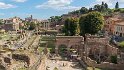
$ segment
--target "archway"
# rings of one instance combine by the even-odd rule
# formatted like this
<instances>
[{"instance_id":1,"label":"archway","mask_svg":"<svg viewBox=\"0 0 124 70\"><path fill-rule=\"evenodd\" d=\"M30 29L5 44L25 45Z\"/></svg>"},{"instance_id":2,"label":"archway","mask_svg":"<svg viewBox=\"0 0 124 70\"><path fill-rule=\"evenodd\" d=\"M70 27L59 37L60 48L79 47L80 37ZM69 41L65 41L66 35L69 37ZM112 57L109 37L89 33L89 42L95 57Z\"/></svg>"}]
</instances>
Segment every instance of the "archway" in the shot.
<instances>
[{"instance_id":1,"label":"archway","mask_svg":"<svg viewBox=\"0 0 124 70\"><path fill-rule=\"evenodd\" d=\"M100 45L92 45L92 46L89 50L89 54L88 55L91 59L97 61L95 62L100 63L106 61L108 59L108 55L106 51L106 46L101 44L102 45L98 44Z\"/></svg>"},{"instance_id":2,"label":"archway","mask_svg":"<svg viewBox=\"0 0 124 70\"><path fill-rule=\"evenodd\" d=\"M70 55L69 53L70 59L74 60L78 59L76 58L79 57L80 53L80 46L78 45L72 45L69 49Z\"/></svg>"},{"instance_id":3,"label":"archway","mask_svg":"<svg viewBox=\"0 0 124 70\"><path fill-rule=\"evenodd\" d=\"M58 50L59 52L58 53L62 56L67 56L68 50L67 46L63 44L62 44L58 46Z\"/></svg>"}]
</instances>

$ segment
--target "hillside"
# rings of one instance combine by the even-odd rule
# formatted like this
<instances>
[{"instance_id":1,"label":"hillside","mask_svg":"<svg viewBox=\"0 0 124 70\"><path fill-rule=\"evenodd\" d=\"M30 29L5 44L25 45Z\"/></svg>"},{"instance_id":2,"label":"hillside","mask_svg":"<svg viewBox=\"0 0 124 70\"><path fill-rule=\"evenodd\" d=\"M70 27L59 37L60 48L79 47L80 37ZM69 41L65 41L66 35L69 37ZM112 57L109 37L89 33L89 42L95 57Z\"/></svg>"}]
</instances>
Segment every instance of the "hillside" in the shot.
<instances>
[{"instance_id":1,"label":"hillside","mask_svg":"<svg viewBox=\"0 0 124 70\"><path fill-rule=\"evenodd\" d=\"M111 16L112 17L116 15L118 16L119 14L121 16L124 12L124 8L120 8L118 7L112 8L114 9L109 8L107 3L102 2L102 4L97 4L95 5L91 8L82 7L81 9L70 12L66 13L68 14L63 14L60 16L51 16L49 20L50 20L51 24L51 27L55 27L57 25L63 25L65 20L66 19L70 17L77 18L79 18L83 15L93 11L97 11L103 14L103 16Z\"/></svg>"}]
</instances>

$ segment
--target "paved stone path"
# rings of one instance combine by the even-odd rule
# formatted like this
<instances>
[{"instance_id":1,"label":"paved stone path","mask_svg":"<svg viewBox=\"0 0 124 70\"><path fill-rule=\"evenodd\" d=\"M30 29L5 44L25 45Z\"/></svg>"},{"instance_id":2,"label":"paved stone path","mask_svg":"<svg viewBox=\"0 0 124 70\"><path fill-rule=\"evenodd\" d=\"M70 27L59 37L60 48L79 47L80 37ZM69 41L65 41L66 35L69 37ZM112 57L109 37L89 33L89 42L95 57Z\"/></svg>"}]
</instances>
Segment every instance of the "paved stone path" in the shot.
<instances>
[{"instance_id":1,"label":"paved stone path","mask_svg":"<svg viewBox=\"0 0 124 70\"><path fill-rule=\"evenodd\" d=\"M38 70L46 70L46 57L43 58L45 59L41 59L41 64L39 66Z\"/></svg>"},{"instance_id":2,"label":"paved stone path","mask_svg":"<svg viewBox=\"0 0 124 70\"><path fill-rule=\"evenodd\" d=\"M49 60L49 58L46 62L46 63L48 70L54 70L55 66L56 68L57 66L58 70L83 70L85 69L81 68L79 64L77 63L79 62L75 62L65 61L61 61Z\"/></svg>"}]
</instances>

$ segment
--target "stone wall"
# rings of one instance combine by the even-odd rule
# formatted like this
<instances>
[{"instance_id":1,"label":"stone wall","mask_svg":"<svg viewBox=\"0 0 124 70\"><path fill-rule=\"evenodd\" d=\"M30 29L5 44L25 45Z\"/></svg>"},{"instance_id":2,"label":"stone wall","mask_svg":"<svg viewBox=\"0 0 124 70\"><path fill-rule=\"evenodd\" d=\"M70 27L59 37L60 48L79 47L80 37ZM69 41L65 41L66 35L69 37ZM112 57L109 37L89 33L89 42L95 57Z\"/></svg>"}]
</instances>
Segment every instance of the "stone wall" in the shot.
<instances>
[{"instance_id":1,"label":"stone wall","mask_svg":"<svg viewBox=\"0 0 124 70\"><path fill-rule=\"evenodd\" d=\"M7 57L4 57L4 62L10 64L11 64L11 59Z\"/></svg>"},{"instance_id":2,"label":"stone wall","mask_svg":"<svg viewBox=\"0 0 124 70\"><path fill-rule=\"evenodd\" d=\"M85 61L85 62L88 66L102 68L106 68L114 70L123 70L124 64L115 64L107 62L104 62L100 64L97 64L97 62L93 60L91 60L91 59L87 57L87 60L85 56L84 55L83 59L84 57L83 61ZM81 59L80 63L82 61Z\"/></svg>"},{"instance_id":3,"label":"stone wall","mask_svg":"<svg viewBox=\"0 0 124 70\"><path fill-rule=\"evenodd\" d=\"M83 37L81 36L57 36L56 39L55 45L56 43L55 51L56 49L55 53L58 54L58 50L60 46L60 45L64 45L67 46L67 50L68 49L72 46L76 45L80 46L81 42L84 41Z\"/></svg>"},{"instance_id":4,"label":"stone wall","mask_svg":"<svg viewBox=\"0 0 124 70\"><path fill-rule=\"evenodd\" d=\"M12 54L12 59L14 59L18 61L22 61L27 62L28 67L30 64L30 58L27 56L23 54Z\"/></svg>"},{"instance_id":5,"label":"stone wall","mask_svg":"<svg viewBox=\"0 0 124 70\"><path fill-rule=\"evenodd\" d=\"M118 53L118 48L112 47L111 45L107 45L107 53L110 55L117 55Z\"/></svg>"},{"instance_id":6,"label":"stone wall","mask_svg":"<svg viewBox=\"0 0 124 70\"><path fill-rule=\"evenodd\" d=\"M6 70L6 68L4 66L0 65L0 70Z\"/></svg>"}]
</instances>

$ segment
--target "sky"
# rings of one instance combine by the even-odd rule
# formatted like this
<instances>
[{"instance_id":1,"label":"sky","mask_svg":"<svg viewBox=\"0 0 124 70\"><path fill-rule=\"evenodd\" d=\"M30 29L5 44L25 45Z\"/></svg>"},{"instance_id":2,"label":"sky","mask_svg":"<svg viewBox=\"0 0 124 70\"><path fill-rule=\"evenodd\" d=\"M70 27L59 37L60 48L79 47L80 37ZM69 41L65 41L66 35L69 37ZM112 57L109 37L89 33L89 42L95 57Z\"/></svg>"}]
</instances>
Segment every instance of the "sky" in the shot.
<instances>
[{"instance_id":1,"label":"sky","mask_svg":"<svg viewBox=\"0 0 124 70\"><path fill-rule=\"evenodd\" d=\"M29 15L33 15L34 18L41 19L47 19L51 16L57 16L68 13L68 12L79 9L82 7L88 7L86 8L93 7L93 5L97 4L101 4L102 1L108 3L109 7L114 8L116 2L118 1L121 8L123 8L124 6L124 0L0 0L0 18L8 18L16 16L19 17L23 18L23 19L29 16Z\"/></svg>"}]
</instances>

